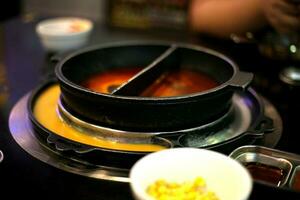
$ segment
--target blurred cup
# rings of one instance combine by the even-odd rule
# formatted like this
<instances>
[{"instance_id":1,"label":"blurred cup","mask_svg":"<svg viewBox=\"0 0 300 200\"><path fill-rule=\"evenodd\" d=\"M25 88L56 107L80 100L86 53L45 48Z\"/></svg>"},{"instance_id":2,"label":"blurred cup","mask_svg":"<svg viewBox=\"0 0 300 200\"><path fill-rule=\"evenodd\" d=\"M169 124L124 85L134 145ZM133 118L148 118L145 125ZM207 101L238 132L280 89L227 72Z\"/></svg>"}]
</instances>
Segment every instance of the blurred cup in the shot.
<instances>
[{"instance_id":1,"label":"blurred cup","mask_svg":"<svg viewBox=\"0 0 300 200\"><path fill-rule=\"evenodd\" d=\"M51 52L59 52L66 51L78 48L85 45L88 41L91 31L93 27L93 23L87 19L71 17L64 17L60 18L56 18L44 20L38 23L36 27L36 31L41 41L41 42L45 49Z\"/></svg>"}]
</instances>

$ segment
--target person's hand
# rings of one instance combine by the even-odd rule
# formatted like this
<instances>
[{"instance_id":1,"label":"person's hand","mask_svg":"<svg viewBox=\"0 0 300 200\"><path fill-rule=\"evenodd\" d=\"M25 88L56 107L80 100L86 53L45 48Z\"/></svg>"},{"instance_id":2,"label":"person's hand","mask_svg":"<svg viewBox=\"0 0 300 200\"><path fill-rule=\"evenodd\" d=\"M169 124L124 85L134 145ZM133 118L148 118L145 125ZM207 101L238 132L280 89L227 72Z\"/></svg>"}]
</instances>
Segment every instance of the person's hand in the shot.
<instances>
[{"instance_id":1,"label":"person's hand","mask_svg":"<svg viewBox=\"0 0 300 200\"><path fill-rule=\"evenodd\" d=\"M295 0L261 0L263 8L263 10L267 20L273 28L280 33L291 33L296 32L300 30L300 4L293 2Z\"/></svg>"}]
</instances>

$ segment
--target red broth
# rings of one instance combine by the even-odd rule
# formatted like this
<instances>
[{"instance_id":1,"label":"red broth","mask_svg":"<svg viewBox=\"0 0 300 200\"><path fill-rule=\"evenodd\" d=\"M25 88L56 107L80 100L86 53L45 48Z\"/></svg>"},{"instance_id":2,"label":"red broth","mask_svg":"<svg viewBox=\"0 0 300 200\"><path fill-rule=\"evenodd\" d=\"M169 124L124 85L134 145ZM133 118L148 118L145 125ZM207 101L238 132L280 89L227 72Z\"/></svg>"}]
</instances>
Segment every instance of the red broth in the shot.
<instances>
[{"instance_id":1,"label":"red broth","mask_svg":"<svg viewBox=\"0 0 300 200\"><path fill-rule=\"evenodd\" d=\"M245 164L246 168L247 168L254 179L257 180L265 182L267 182L274 185L279 186L283 180L285 175L283 170L279 168L274 166L270 166L265 164L253 162Z\"/></svg>"},{"instance_id":2,"label":"red broth","mask_svg":"<svg viewBox=\"0 0 300 200\"><path fill-rule=\"evenodd\" d=\"M83 86L91 90L96 92L105 93L109 94L110 93L115 89L128 80L136 74L142 69L140 68L126 68L122 69L116 69L107 71L97 74L94 75L90 77L82 83Z\"/></svg>"},{"instance_id":3,"label":"red broth","mask_svg":"<svg viewBox=\"0 0 300 200\"><path fill-rule=\"evenodd\" d=\"M151 85L147 88L145 90L140 96L151 97L165 97L185 95L193 93L201 92L215 87L219 85L215 80L205 74L187 69L179 69L179 70L167 72L162 75ZM141 70L140 68L128 68L126 69L116 69L97 74L88 78L82 85L90 89L90 90L102 93L110 93L116 88L129 79Z\"/></svg>"},{"instance_id":4,"label":"red broth","mask_svg":"<svg viewBox=\"0 0 300 200\"><path fill-rule=\"evenodd\" d=\"M298 191L300 191L300 171L298 168L293 177L292 185L292 188Z\"/></svg>"},{"instance_id":5,"label":"red broth","mask_svg":"<svg viewBox=\"0 0 300 200\"><path fill-rule=\"evenodd\" d=\"M142 93L141 96L165 97L170 96L177 96L200 92L216 87L219 84L215 80L204 74L194 71L186 69L180 69L175 71L172 71L161 76L159 80L155 82Z\"/></svg>"}]
</instances>

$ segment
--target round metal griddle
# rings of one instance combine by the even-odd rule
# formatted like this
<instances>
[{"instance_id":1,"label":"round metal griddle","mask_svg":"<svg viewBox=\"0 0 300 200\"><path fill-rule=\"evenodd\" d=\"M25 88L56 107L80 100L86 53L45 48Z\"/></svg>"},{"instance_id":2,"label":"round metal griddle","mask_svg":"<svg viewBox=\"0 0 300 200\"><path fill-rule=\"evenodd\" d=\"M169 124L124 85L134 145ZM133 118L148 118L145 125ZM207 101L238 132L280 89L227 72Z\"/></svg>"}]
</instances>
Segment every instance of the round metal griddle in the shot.
<instances>
[{"instance_id":1,"label":"round metal griddle","mask_svg":"<svg viewBox=\"0 0 300 200\"><path fill-rule=\"evenodd\" d=\"M73 173L97 179L121 182L129 182L128 173L128 169L109 167L91 164L91 163L75 159L62 154L58 151L55 151L43 143L39 141L33 132L32 126L28 117L27 105L29 96L29 94L20 99L19 101L12 109L9 119L9 127L12 135L15 140L24 150L37 159L62 170ZM273 120L274 131L264 134L262 139L260 141L260 145L272 148L276 146L282 134L282 120L277 110L269 101L264 98L262 98L264 104L265 116ZM247 108L247 99L243 102Z\"/></svg>"}]
</instances>

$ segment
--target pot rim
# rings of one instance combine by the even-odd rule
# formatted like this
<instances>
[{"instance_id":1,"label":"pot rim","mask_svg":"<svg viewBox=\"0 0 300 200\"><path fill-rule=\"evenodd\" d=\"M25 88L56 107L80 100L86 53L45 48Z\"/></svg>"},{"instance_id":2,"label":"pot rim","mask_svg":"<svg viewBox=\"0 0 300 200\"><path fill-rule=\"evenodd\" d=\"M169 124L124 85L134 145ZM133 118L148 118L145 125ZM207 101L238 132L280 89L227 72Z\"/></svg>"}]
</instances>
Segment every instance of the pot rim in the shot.
<instances>
[{"instance_id":1,"label":"pot rim","mask_svg":"<svg viewBox=\"0 0 300 200\"><path fill-rule=\"evenodd\" d=\"M231 86L234 88L245 88L248 84L247 82L243 87L242 83L241 85L235 81L237 77L241 73L246 73L239 70L237 64L231 59L227 56L219 52L203 46L187 43L174 42L162 41L154 40L156 41L149 40L144 41L127 41L109 42L109 43L93 45L76 51L70 54L58 62L55 68L55 74L59 81L74 89L89 95L98 96L115 99L122 100L127 100L148 102L155 101L164 101L168 100L170 101L187 100L193 97L201 96L210 95L223 89ZM98 50L109 48L114 48L128 46L162 46L171 47L173 44L179 48L184 48L194 50L211 55L223 60L231 66L233 71L231 78L217 86L213 88L200 92L193 93L186 95L175 96L165 97L148 97L136 96L114 95L97 92L88 89L73 82L63 75L62 68L66 62L75 57L83 54ZM252 80L252 77L248 78Z\"/></svg>"}]
</instances>

